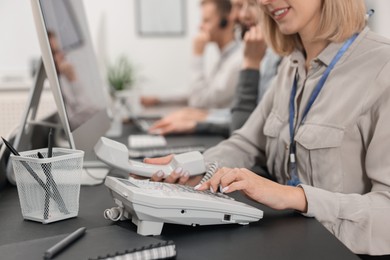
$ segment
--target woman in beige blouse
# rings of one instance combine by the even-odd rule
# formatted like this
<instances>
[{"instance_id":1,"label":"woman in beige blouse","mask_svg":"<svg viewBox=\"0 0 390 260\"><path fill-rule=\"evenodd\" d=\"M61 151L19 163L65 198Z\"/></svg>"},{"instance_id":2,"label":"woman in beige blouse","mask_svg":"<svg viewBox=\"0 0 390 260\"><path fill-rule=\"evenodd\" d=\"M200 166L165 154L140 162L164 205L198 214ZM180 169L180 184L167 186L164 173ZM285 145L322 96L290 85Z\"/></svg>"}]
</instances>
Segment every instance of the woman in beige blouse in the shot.
<instances>
[{"instance_id":1,"label":"woman in beige blouse","mask_svg":"<svg viewBox=\"0 0 390 260\"><path fill-rule=\"evenodd\" d=\"M286 56L279 68L278 75L262 101L242 128L234 133L232 137L206 152L204 157L209 161L217 161L221 167L210 179L194 188L200 190L208 189L215 191L220 188L225 193L240 190L254 200L275 209L294 209L317 219L340 240L355 253L376 255L390 254L390 149L390 41L370 31L366 26L366 13L364 0L258 0L261 9L263 30L270 44L278 54ZM200 178L190 179L178 169L164 181L196 184ZM264 178L250 171L255 164L265 167L277 182ZM151 179L162 180L158 173ZM169 158L150 161L156 163Z\"/></svg>"}]
</instances>

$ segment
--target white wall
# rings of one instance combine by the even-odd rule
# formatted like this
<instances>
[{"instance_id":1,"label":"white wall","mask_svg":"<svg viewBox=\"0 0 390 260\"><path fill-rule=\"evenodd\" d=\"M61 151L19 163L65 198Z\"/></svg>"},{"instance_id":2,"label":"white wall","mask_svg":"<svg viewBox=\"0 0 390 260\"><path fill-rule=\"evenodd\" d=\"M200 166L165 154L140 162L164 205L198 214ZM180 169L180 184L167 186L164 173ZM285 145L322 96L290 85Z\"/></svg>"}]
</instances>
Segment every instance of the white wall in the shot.
<instances>
[{"instance_id":1,"label":"white wall","mask_svg":"<svg viewBox=\"0 0 390 260\"><path fill-rule=\"evenodd\" d=\"M135 0L84 0L85 7L90 27L90 32L101 68L103 63L112 62L121 54L127 55L136 66L140 84L145 93L164 93L168 90L181 92L185 90L189 75L189 65L191 54L191 37L195 34L199 18L199 0L186 0L187 11L186 32L184 36L168 37L140 37L136 31ZM0 0L0 78L6 76L11 77L25 76L29 74L31 60L40 56L40 52L32 17L29 0Z\"/></svg>"},{"instance_id":2,"label":"white wall","mask_svg":"<svg viewBox=\"0 0 390 260\"><path fill-rule=\"evenodd\" d=\"M32 19L32 16L30 8L29 1L25 0L21 1L7 0L0 0L0 75L14 75L27 74L30 60L39 55L39 48L35 30Z\"/></svg>"},{"instance_id":3,"label":"white wall","mask_svg":"<svg viewBox=\"0 0 390 260\"><path fill-rule=\"evenodd\" d=\"M367 8L371 8L375 10L375 11L374 15L370 18L369 24L372 29L377 32L389 38L390 38L390 18L388 14L390 10L390 1L386 0L366 0L366 4Z\"/></svg>"},{"instance_id":4,"label":"white wall","mask_svg":"<svg viewBox=\"0 0 390 260\"><path fill-rule=\"evenodd\" d=\"M127 54L136 65L140 78L140 84L146 93L166 93L170 91L184 91L189 75L189 65L191 50L191 37L195 34L199 19L199 13L198 0L186 0L187 6L187 31L185 37L159 38L140 38L136 31L134 6L135 0L84 0L91 33L101 65L105 59L112 61L122 53ZM39 57L40 53L32 17L29 0L0 0L0 78L5 75L28 75L31 59ZM375 9L375 14L370 20L372 29L390 38L390 19L385 11L390 9L390 1L380 0L366 0L367 6ZM212 48L209 52L213 53Z\"/></svg>"},{"instance_id":5,"label":"white wall","mask_svg":"<svg viewBox=\"0 0 390 260\"><path fill-rule=\"evenodd\" d=\"M146 37L142 38L138 34L135 22L135 0L84 0L88 17L91 27L91 32L96 48L100 54L98 54L98 58L103 59L101 53L106 52L108 58L112 60L120 55L124 53L136 64L136 68L140 75L139 81L145 92L156 92L163 93L167 90L178 91L182 91L186 89L186 83L189 77L189 66L191 54L191 38L195 33L199 19L199 13L198 0L187 0L187 22L187 30L185 36L173 37ZM105 46L101 43L105 41Z\"/></svg>"}]
</instances>

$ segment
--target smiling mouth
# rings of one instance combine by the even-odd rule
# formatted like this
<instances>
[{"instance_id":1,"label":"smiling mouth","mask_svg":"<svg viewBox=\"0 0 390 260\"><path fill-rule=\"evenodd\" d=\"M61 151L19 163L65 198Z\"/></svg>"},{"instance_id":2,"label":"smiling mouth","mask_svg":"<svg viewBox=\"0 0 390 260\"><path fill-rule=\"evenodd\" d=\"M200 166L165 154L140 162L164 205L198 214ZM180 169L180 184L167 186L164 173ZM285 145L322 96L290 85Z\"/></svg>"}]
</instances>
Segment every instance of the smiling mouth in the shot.
<instances>
[{"instance_id":1,"label":"smiling mouth","mask_svg":"<svg viewBox=\"0 0 390 260\"><path fill-rule=\"evenodd\" d=\"M273 15L274 19L278 20L282 18L286 15L290 8L282 8L275 10L270 13Z\"/></svg>"}]
</instances>

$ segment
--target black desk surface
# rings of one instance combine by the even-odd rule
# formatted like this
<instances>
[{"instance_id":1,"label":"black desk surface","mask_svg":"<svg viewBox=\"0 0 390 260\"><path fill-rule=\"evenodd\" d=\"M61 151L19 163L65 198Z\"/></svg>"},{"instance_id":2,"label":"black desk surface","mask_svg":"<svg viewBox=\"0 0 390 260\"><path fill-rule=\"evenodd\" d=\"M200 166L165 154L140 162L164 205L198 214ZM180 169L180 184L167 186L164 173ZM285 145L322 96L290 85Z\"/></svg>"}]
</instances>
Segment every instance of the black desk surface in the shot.
<instances>
[{"instance_id":1,"label":"black desk surface","mask_svg":"<svg viewBox=\"0 0 390 260\"><path fill-rule=\"evenodd\" d=\"M317 221L312 218L307 218L293 211L275 211L248 200L239 193L235 193L234 198L246 202L264 211L264 218L258 222L250 224L246 226L236 225L200 226L196 227L170 224L165 224L160 238L166 240L173 240L177 247L177 259L296 259L360 259L352 253ZM68 233L72 232L78 228L84 226L88 228L93 228L111 225L111 221L104 219L102 211L115 205L110 196L107 188L103 185L90 187L82 186L80 194L80 208L78 217L45 225L38 222L23 220L16 187L7 186L0 194L0 245ZM192 136L171 136L167 138L169 145L190 145L195 143L207 147L213 146L223 139L215 136ZM136 232L136 227L130 221L118 222L118 224ZM137 133L136 129L130 125L125 125L125 133ZM0 260L8 257L0 252ZM126 137L116 139L126 143Z\"/></svg>"},{"instance_id":2,"label":"black desk surface","mask_svg":"<svg viewBox=\"0 0 390 260\"><path fill-rule=\"evenodd\" d=\"M262 207L265 213L263 219L258 222L246 226L236 225L202 226L196 227L165 224L160 238L174 241L177 246L177 259L308 259L360 259L352 253L320 224L314 219L304 217L292 211L278 212ZM115 206L105 185L91 187L82 187L80 195L80 208L78 217L45 225L37 222L23 220L16 187L8 187L0 193L0 245L61 234L69 233L82 226L93 228L109 225L113 222L103 219L103 210ZM135 226L128 221L119 224L135 231ZM258 206L257 204L250 202L237 193L236 198ZM0 251L0 259L8 259Z\"/></svg>"}]
</instances>

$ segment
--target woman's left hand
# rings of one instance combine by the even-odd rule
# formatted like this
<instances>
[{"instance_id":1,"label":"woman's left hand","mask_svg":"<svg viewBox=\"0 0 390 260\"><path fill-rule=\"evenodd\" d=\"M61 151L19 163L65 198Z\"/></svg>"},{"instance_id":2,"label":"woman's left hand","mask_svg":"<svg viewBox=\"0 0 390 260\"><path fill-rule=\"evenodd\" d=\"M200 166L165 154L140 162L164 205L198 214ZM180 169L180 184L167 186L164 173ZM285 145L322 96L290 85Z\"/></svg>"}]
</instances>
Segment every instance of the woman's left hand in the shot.
<instances>
[{"instance_id":1,"label":"woman's left hand","mask_svg":"<svg viewBox=\"0 0 390 260\"><path fill-rule=\"evenodd\" d=\"M213 176L210 180L195 188L198 190L205 190L209 189L216 192L219 188L223 193L230 193L239 190L252 199L258 202L277 210L288 209L293 209L306 212L307 204L306 198L302 188L283 185L277 183L262 177L254 173L247 169L241 168L220 168Z\"/></svg>"}]
</instances>

